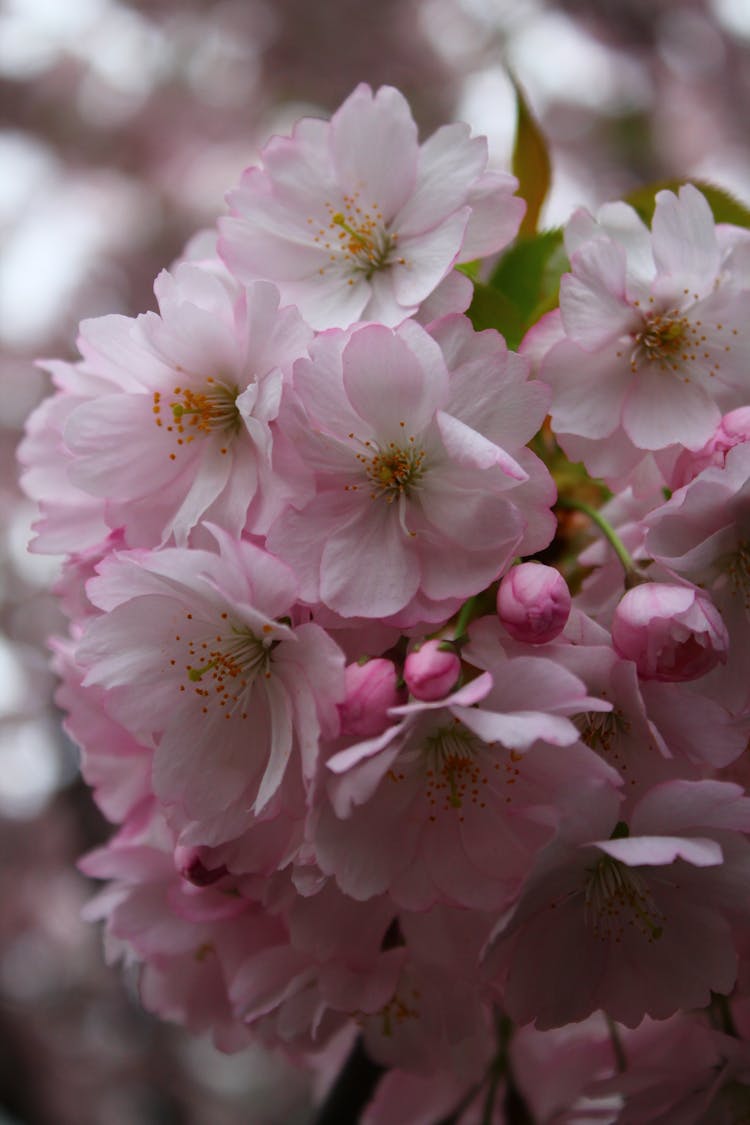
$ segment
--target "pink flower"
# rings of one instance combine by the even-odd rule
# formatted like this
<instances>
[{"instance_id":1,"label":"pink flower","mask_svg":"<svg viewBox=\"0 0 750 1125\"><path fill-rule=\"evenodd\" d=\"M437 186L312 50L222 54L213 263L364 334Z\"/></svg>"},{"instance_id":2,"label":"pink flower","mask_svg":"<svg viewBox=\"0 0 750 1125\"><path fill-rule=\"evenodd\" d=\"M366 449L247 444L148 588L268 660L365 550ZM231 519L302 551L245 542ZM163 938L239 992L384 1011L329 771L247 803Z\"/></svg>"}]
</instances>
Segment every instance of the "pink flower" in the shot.
<instances>
[{"instance_id":1,"label":"pink flower","mask_svg":"<svg viewBox=\"0 0 750 1125\"><path fill-rule=\"evenodd\" d=\"M512 241L526 205L512 194L518 182L509 174L486 171L487 149L485 138L473 138L463 123L443 127L421 146L408 104L398 90L385 86L374 92L361 83L328 122L307 118L297 122L291 138L276 137L263 149L263 168L248 168L238 188L228 195L232 216L220 221L219 252L239 279L269 278L281 286L284 302L296 304L313 328L345 327L361 319L395 325L413 314L449 273L454 264L497 251ZM463 277L452 302L450 311L463 311L468 283Z\"/></svg>"},{"instance_id":2,"label":"pink flower","mask_svg":"<svg viewBox=\"0 0 750 1125\"><path fill-rule=\"evenodd\" d=\"M263 281L247 288L196 264L184 263L172 275L163 270L155 285L161 314L148 313L133 321L112 317L86 323L82 329L88 365L109 375L111 381L69 412L63 436L71 459L67 471L76 487L106 503L106 516L112 527L124 526L128 544L150 546L171 541L184 546L200 522L210 520L238 535L247 524L261 531L283 504L289 487L279 471L271 478L272 427L280 404L284 374L306 349L311 334L294 308L280 308L278 290ZM114 358L127 367L121 376Z\"/></svg>"},{"instance_id":3,"label":"pink flower","mask_svg":"<svg viewBox=\"0 0 750 1125\"><path fill-rule=\"evenodd\" d=\"M153 781L156 794L181 820L198 822L187 843L218 844L243 834L262 813L267 819L283 810L293 820L304 814L303 780L309 781L315 772L319 739L338 733L337 703L344 697L343 653L315 623L290 624L297 586L288 567L252 544L235 542L215 529L221 554L178 548L116 555L101 566L101 575L89 583L90 597L105 613L89 622L76 654L87 671L86 682L109 689L108 706L134 735L156 740Z\"/></svg>"},{"instance_id":4,"label":"pink flower","mask_svg":"<svg viewBox=\"0 0 750 1125\"><path fill-rule=\"evenodd\" d=\"M62 680L54 697L58 705L65 712L64 729L79 750L81 774L93 790L96 803L109 820L121 823L136 807L152 796L151 778L154 748L150 740L139 742L127 730L108 715L104 703L106 694L99 686L81 687L84 670L75 664L72 643L55 641L53 667Z\"/></svg>"},{"instance_id":5,"label":"pink flower","mask_svg":"<svg viewBox=\"0 0 750 1125\"><path fill-rule=\"evenodd\" d=\"M739 786L721 782L673 780L657 785L640 799L626 825L618 822L618 798L612 790L602 787L595 798L589 793L579 799L577 812L561 823L558 836L541 852L514 911L502 917L490 947L490 966L504 983L504 1003L512 1019L547 1029L582 1019L599 1008L631 1028L647 1014L662 1020L681 1008L704 1007L713 991L728 994L735 982L737 959L732 926L741 932L750 917L747 896L736 894L750 874L750 845L744 835L750 828L750 801Z\"/></svg>"},{"instance_id":6,"label":"pink flower","mask_svg":"<svg viewBox=\"0 0 750 1125\"><path fill-rule=\"evenodd\" d=\"M230 885L198 886L178 875L171 856L175 840L159 811L149 802L135 812L108 845L89 854L79 863L86 875L113 880L86 907L85 917L90 921L105 920L105 941L110 959L120 958L139 965L138 986L143 1007L163 1018L180 1022L196 1034L211 1033L218 1047L231 1052L249 1044L249 1032L231 1008L229 991L240 964L259 947L268 946L284 934L284 925Z\"/></svg>"},{"instance_id":7,"label":"pink flower","mask_svg":"<svg viewBox=\"0 0 750 1125\"><path fill-rule=\"evenodd\" d=\"M387 710L402 702L402 693L398 688L398 674L392 661L378 657L363 664L353 663L345 668L346 698L339 706L342 735L365 737L371 737L379 734L391 723Z\"/></svg>"},{"instance_id":8,"label":"pink flower","mask_svg":"<svg viewBox=\"0 0 750 1125\"><path fill-rule=\"evenodd\" d=\"M531 864L533 855L555 828L559 794L596 776L617 784L617 775L578 741L578 731L567 716L590 708L607 711L610 705L588 698L580 679L545 659L525 657L510 660L497 653L489 671L439 701L415 701L391 711L396 723L382 734L334 753L328 760L328 798L315 813L314 840L321 870L334 876L344 893L363 900L387 891L395 902L409 909L423 910L440 901L484 910L507 902Z\"/></svg>"},{"instance_id":9,"label":"pink flower","mask_svg":"<svg viewBox=\"0 0 750 1125\"><path fill-rule=\"evenodd\" d=\"M543 419L545 388L525 383L525 364L507 351L496 333L475 334L465 317L452 317L434 327L437 339L411 320L394 330L376 324L322 334L311 347L311 359L295 364L294 387L307 414L289 412L280 418L280 426L314 471L317 493L306 505L288 509L269 530L268 547L291 564L300 577L302 599L321 603L345 617L385 618L401 626L432 619L436 603L447 617L465 597L478 591L499 575L516 550L537 550L549 540L555 526L549 510L555 491L546 469L522 446Z\"/></svg>"},{"instance_id":10,"label":"pink flower","mask_svg":"<svg viewBox=\"0 0 750 1125\"><path fill-rule=\"evenodd\" d=\"M265 947L248 948L248 955L233 978L230 994L235 1012L246 1022L255 1024L261 1038L317 1050L331 1035L347 1025L353 1012L361 1022L371 1013L380 1013L390 1002L407 952L403 947L388 945L385 938L394 914L392 904L384 897L363 904L343 895L332 881L325 881L316 893L302 896L285 886L275 903L271 897L269 917L281 916L285 921L289 936Z\"/></svg>"},{"instance_id":11,"label":"pink flower","mask_svg":"<svg viewBox=\"0 0 750 1125\"><path fill-rule=\"evenodd\" d=\"M626 592L616 608L612 623L612 639L614 647L623 658L635 661L640 677L674 683L694 679L704 675L720 663L726 663L730 639L720 614L707 595L689 586L649 582L637 586Z\"/></svg>"},{"instance_id":12,"label":"pink flower","mask_svg":"<svg viewBox=\"0 0 750 1125\"><path fill-rule=\"evenodd\" d=\"M456 652L444 646L445 642L438 639L430 639L408 654L404 666L404 680L414 698L426 701L432 701L443 698L456 686L462 664Z\"/></svg>"},{"instance_id":13,"label":"pink flower","mask_svg":"<svg viewBox=\"0 0 750 1125\"><path fill-rule=\"evenodd\" d=\"M750 701L746 657L750 644L750 451L750 443L744 441L727 451L724 465L707 467L688 484L674 493L668 502L654 509L644 520L647 531L645 542L647 553L669 572L704 589L719 610L729 633L730 645L728 663L720 672L711 674L711 693L735 710L746 710Z\"/></svg>"},{"instance_id":14,"label":"pink flower","mask_svg":"<svg viewBox=\"0 0 750 1125\"><path fill-rule=\"evenodd\" d=\"M89 364L85 359L77 365L55 360L45 363L57 390L34 410L26 422L25 434L18 450L18 457L23 467L20 481L25 493L38 503L40 517L34 525L35 537L30 546L31 552L59 554L84 552L104 541L112 530L106 519L106 504L104 498L87 495L71 482L67 473L74 460L62 437L69 415L95 395L112 393L120 389L116 378L108 372L95 374L96 362ZM117 323L125 318L107 318Z\"/></svg>"},{"instance_id":15,"label":"pink flower","mask_svg":"<svg viewBox=\"0 0 750 1125\"><path fill-rule=\"evenodd\" d=\"M555 568L534 562L526 562L513 567L500 583L497 596L497 606L498 616L510 635L516 640L533 644L541 644L553 639L561 633L567 622L571 606L571 596L564 578Z\"/></svg>"},{"instance_id":16,"label":"pink flower","mask_svg":"<svg viewBox=\"0 0 750 1125\"><path fill-rule=\"evenodd\" d=\"M748 1086L750 1078L750 1051L746 1039L715 1030L716 1008L725 998L714 998L713 1010L707 1018L705 1013L680 1013L666 1020L645 1020L637 1029L620 1031L621 1048L627 1060L626 1071L592 1085L586 1093L607 1097L621 1108L617 1117L618 1125L735 1125L748 1103ZM737 1012L736 993L730 1007Z\"/></svg>"},{"instance_id":17,"label":"pink flower","mask_svg":"<svg viewBox=\"0 0 750 1125\"><path fill-rule=\"evenodd\" d=\"M560 299L564 337L550 348L540 366L540 375L553 386L552 416L554 431L584 439L618 438L621 429L634 448L655 451L676 444L699 450L711 436L723 411L743 404L747 397L750 342L746 316L747 290L742 271L725 268L710 208L699 191L687 184L677 196L667 191L658 192L651 234L626 204L608 204L595 220L585 211L577 211L566 228L566 244L573 271L562 279Z\"/></svg>"}]
</instances>

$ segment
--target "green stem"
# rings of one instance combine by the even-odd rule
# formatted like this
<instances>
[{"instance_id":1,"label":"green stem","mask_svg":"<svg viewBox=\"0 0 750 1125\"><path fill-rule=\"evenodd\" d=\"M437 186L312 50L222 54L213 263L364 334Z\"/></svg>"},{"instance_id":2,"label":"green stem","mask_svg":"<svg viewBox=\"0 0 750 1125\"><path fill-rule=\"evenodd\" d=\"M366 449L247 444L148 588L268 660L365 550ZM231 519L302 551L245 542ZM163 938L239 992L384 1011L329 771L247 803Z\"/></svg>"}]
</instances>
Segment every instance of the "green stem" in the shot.
<instances>
[{"instance_id":1,"label":"green stem","mask_svg":"<svg viewBox=\"0 0 750 1125\"><path fill-rule=\"evenodd\" d=\"M624 1073L627 1069L627 1060L618 1029L612 1018L606 1013L605 1017L611 1040L617 1069L618 1073Z\"/></svg>"},{"instance_id":2,"label":"green stem","mask_svg":"<svg viewBox=\"0 0 750 1125\"><path fill-rule=\"evenodd\" d=\"M468 626L474 615L478 604L478 596L474 595L467 600L460 609L456 622L454 633L454 641L459 642L465 637Z\"/></svg>"},{"instance_id":3,"label":"green stem","mask_svg":"<svg viewBox=\"0 0 750 1125\"><path fill-rule=\"evenodd\" d=\"M610 544L618 558L625 572L626 586L637 584L641 579L633 560L624 544L609 522L602 516L600 512L583 501L559 497L556 506L570 510L578 510L586 515L594 522L604 535Z\"/></svg>"}]
</instances>

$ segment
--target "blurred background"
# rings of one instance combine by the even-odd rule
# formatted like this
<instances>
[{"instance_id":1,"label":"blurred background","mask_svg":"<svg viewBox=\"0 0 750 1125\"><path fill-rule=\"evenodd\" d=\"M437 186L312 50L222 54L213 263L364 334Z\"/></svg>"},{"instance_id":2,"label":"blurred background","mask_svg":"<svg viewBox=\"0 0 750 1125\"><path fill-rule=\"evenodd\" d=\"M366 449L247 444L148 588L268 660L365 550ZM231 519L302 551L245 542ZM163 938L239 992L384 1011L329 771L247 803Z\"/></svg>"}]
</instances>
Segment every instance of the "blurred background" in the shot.
<instances>
[{"instance_id":1,"label":"blurred background","mask_svg":"<svg viewBox=\"0 0 750 1125\"><path fill-rule=\"evenodd\" d=\"M0 0L0 771L0 1125L301 1125L310 1120L311 1080L280 1059L249 1052L228 1057L141 1012L133 984L103 964L99 933L79 919L92 888L74 867L76 858L111 831L77 779L76 753L61 734L47 664L45 637L63 627L48 591L57 560L25 554L33 511L16 486L15 451L26 415L49 389L35 357L74 358L78 320L114 311L132 315L153 307L152 281L197 229L212 224L223 208L223 197L272 133L285 133L300 114L330 114L359 81L398 86L410 101L423 135L456 118L488 136L493 164L509 167L515 110L507 67L519 78L550 142L555 175L543 222L560 224L580 203L590 207L667 177L710 179L750 203L750 2L744 0L231 0Z\"/></svg>"}]
</instances>

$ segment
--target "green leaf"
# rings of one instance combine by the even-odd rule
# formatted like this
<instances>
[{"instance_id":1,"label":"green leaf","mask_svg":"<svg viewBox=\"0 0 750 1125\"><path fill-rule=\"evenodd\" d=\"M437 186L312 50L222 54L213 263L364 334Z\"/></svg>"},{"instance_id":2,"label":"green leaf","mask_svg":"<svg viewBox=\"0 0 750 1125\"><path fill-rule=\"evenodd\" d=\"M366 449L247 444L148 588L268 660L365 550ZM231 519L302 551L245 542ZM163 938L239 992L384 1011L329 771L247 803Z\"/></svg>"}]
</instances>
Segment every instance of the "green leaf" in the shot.
<instances>
[{"instance_id":1,"label":"green leaf","mask_svg":"<svg viewBox=\"0 0 750 1125\"><path fill-rule=\"evenodd\" d=\"M496 329L504 336L509 347L516 348L522 337L524 331L522 318L519 308L511 299L491 286L479 282L475 283L473 300L467 314L471 320L476 331L492 328Z\"/></svg>"},{"instance_id":2,"label":"green leaf","mask_svg":"<svg viewBox=\"0 0 750 1125\"><path fill-rule=\"evenodd\" d=\"M496 267L488 283L515 303L520 311L524 331L544 313L557 305L561 275L570 268L564 248L562 230L556 228L531 237L521 238L509 248Z\"/></svg>"},{"instance_id":3,"label":"green leaf","mask_svg":"<svg viewBox=\"0 0 750 1125\"><path fill-rule=\"evenodd\" d=\"M545 137L516 79L511 75L516 96L517 114L516 134L512 159L512 171L519 181L519 194L526 200L527 209L519 230L522 235L532 235L537 229L540 211L549 191L551 180L551 162Z\"/></svg>"},{"instance_id":4,"label":"green leaf","mask_svg":"<svg viewBox=\"0 0 750 1125\"><path fill-rule=\"evenodd\" d=\"M482 264L481 259L475 259L468 262L460 263L456 264L455 269L469 277L473 281L478 280Z\"/></svg>"},{"instance_id":5,"label":"green leaf","mask_svg":"<svg viewBox=\"0 0 750 1125\"><path fill-rule=\"evenodd\" d=\"M680 180L669 180L642 187L627 196L626 200L638 213L645 223L650 225L655 207L655 195L662 190L670 190L676 194L684 183L690 182L705 196L712 210L715 222L720 223L729 223L746 228L750 228L750 210L730 193L724 189L705 181L692 179L688 181Z\"/></svg>"}]
</instances>

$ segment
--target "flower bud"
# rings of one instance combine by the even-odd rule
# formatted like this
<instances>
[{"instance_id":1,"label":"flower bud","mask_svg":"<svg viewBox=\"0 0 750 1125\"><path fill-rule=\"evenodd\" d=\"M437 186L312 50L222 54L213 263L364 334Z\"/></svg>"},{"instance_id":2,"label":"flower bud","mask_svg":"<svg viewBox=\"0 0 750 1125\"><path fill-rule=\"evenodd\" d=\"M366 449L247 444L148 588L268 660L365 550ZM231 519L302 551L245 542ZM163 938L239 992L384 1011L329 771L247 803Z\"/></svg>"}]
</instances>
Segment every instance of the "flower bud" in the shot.
<instances>
[{"instance_id":1,"label":"flower bud","mask_svg":"<svg viewBox=\"0 0 750 1125\"><path fill-rule=\"evenodd\" d=\"M388 709L402 702L398 686L398 676L394 663L386 658L375 658L363 664L354 663L347 666L345 672L346 698L338 707L342 734L363 737L372 737L384 731L391 721L387 713Z\"/></svg>"},{"instance_id":2,"label":"flower bud","mask_svg":"<svg viewBox=\"0 0 750 1125\"><path fill-rule=\"evenodd\" d=\"M227 869L223 864L213 868L209 867L203 862L202 849L195 847L179 845L174 850L174 861L176 869L183 878L197 887L206 887L218 881L227 873Z\"/></svg>"},{"instance_id":3,"label":"flower bud","mask_svg":"<svg viewBox=\"0 0 750 1125\"><path fill-rule=\"evenodd\" d=\"M619 655L634 662L641 678L668 682L677 682L691 680L704 675L720 663L726 663L729 645L729 637L720 613L708 597L693 587L655 583L642 584L626 592L616 608L612 624L612 642Z\"/></svg>"},{"instance_id":4,"label":"flower bud","mask_svg":"<svg viewBox=\"0 0 750 1125\"><path fill-rule=\"evenodd\" d=\"M417 699L428 702L444 698L456 684L459 676L461 665L460 659L454 651L440 648L446 641L436 639L424 641L420 648L409 653L404 664L404 679L412 695Z\"/></svg>"},{"instance_id":5,"label":"flower bud","mask_svg":"<svg viewBox=\"0 0 750 1125\"><path fill-rule=\"evenodd\" d=\"M565 579L555 568L536 562L525 562L513 567L500 583L497 596L497 614L510 636L517 641L533 644L542 644L555 638L561 633L567 622L571 607L571 596Z\"/></svg>"}]
</instances>

